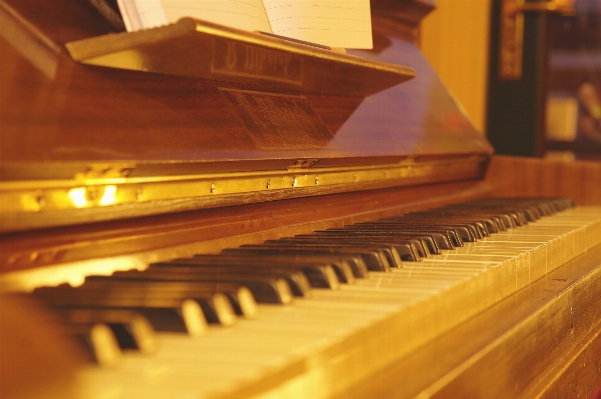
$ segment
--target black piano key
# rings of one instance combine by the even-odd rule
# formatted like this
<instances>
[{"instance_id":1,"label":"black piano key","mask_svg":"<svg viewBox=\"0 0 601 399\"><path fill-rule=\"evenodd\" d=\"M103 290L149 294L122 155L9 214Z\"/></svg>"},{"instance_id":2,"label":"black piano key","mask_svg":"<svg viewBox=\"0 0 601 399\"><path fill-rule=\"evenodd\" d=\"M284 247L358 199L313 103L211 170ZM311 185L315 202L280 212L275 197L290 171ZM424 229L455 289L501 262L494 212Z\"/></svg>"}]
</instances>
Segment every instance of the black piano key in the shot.
<instances>
[{"instance_id":1,"label":"black piano key","mask_svg":"<svg viewBox=\"0 0 601 399\"><path fill-rule=\"evenodd\" d=\"M423 233L428 234L428 233L435 234L435 237L444 237L444 241L438 242L439 246L443 249L451 250L463 246L463 241L458 233L452 228L447 228L439 226L431 226L420 224L403 224L406 231L412 232L415 234Z\"/></svg>"},{"instance_id":2,"label":"black piano key","mask_svg":"<svg viewBox=\"0 0 601 399\"><path fill-rule=\"evenodd\" d=\"M399 221L398 225L403 227L405 231L414 233L415 234L422 233L426 234L429 232L443 234L446 238L450 245L447 243L438 243L444 249L453 249L457 247L462 247L464 241L470 242L475 240L474 238L468 230L459 226L439 225L430 223L418 222L408 220L405 222Z\"/></svg>"},{"instance_id":3,"label":"black piano key","mask_svg":"<svg viewBox=\"0 0 601 399\"><path fill-rule=\"evenodd\" d=\"M386 234L387 235L395 235L399 237L403 237L409 239L413 239L420 240L427 250L427 256L440 254L440 248L435 237L435 234L418 234L411 232L407 232L402 229L402 227L398 226L393 222L389 223L376 221L377 222L372 222L358 223L353 225L345 226L344 229L348 230L368 232L369 231L378 231Z\"/></svg>"},{"instance_id":4,"label":"black piano key","mask_svg":"<svg viewBox=\"0 0 601 399\"><path fill-rule=\"evenodd\" d=\"M206 290L211 293L220 293L226 296L236 314L250 318L256 317L257 308L254 296L248 288L242 285L228 282L220 282L209 279L190 278L190 275L185 276L180 273L174 274L172 269L162 273L158 270L154 269L151 271L140 271L136 270L115 272L110 276L90 276L86 277L86 283L99 281L110 282L117 282L124 286L129 282L133 283L131 287L135 287L141 283L147 283L156 285L157 287L164 286L173 287L179 291L179 293L193 297L197 296L200 290ZM183 285L179 284L174 285L173 283L192 283Z\"/></svg>"},{"instance_id":5,"label":"black piano key","mask_svg":"<svg viewBox=\"0 0 601 399\"><path fill-rule=\"evenodd\" d=\"M437 226L452 227L458 229L467 229L468 233L459 233L464 237L469 237L477 239L480 239L490 235L487 227L485 223L475 218L459 218L455 216L448 216L450 215L441 216L435 213L436 209L426 211L409 213L399 216L381 219L380 221L389 220L393 220L399 223L404 223L402 222L427 226Z\"/></svg>"},{"instance_id":6,"label":"black piano key","mask_svg":"<svg viewBox=\"0 0 601 399\"><path fill-rule=\"evenodd\" d=\"M365 236L374 237L388 237L395 240L401 240L400 243L405 241L411 243L418 258L426 258L431 256L431 253L427 243L427 236L419 236L415 234L408 235L400 234L396 231L384 228L368 229L356 228L352 225L341 228L333 228L325 230L319 230L314 233L318 235L325 234L340 235L345 236L349 235L361 237Z\"/></svg>"},{"instance_id":7,"label":"black piano key","mask_svg":"<svg viewBox=\"0 0 601 399\"><path fill-rule=\"evenodd\" d=\"M75 341L79 343L87 360L100 366L110 368L117 367L123 358L121 349L118 344L113 331L106 324L98 323L81 323L79 324L70 324L66 326L66 331L73 337Z\"/></svg>"},{"instance_id":8,"label":"black piano key","mask_svg":"<svg viewBox=\"0 0 601 399\"><path fill-rule=\"evenodd\" d=\"M292 240L300 242L310 242L317 246L317 244L332 247L340 247L344 246L352 248L358 247L365 248L374 248L381 252L386 258L390 267L402 267L402 262L401 255L411 251L411 248L405 248L410 244L405 244L401 245L393 243L389 243L376 239L372 240L368 239L362 240L360 238L352 237L337 237L333 235L325 235L299 234L298 236L286 238L288 240Z\"/></svg>"},{"instance_id":9,"label":"black piano key","mask_svg":"<svg viewBox=\"0 0 601 399\"><path fill-rule=\"evenodd\" d=\"M455 229L461 236L464 241L472 242L477 239L482 239L490 235L485 223L474 220L467 221L463 220L458 220L453 218L432 216L427 213L425 215L419 214L409 214L395 219L401 223L416 224L446 227Z\"/></svg>"},{"instance_id":10,"label":"black piano key","mask_svg":"<svg viewBox=\"0 0 601 399\"><path fill-rule=\"evenodd\" d=\"M467 221L475 219L485 224L490 233L495 233L509 230L516 226L512 219L511 215L491 210L453 209L445 208L440 208L427 211L428 215L444 218L450 217L452 220Z\"/></svg>"},{"instance_id":11,"label":"black piano key","mask_svg":"<svg viewBox=\"0 0 601 399\"><path fill-rule=\"evenodd\" d=\"M295 270L302 271L305 275L313 288L322 288L337 289L339 286L339 278L330 264L315 264L315 262L304 262L300 260L295 261L290 258L273 256L265 257L253 257L241 255L224 254L214 255L202 255L196 255L191 259L195 260L189 264L202 264L216 266L231 266L235 267L244 266L263 267L272 268L272 270Z\"/></svg>"},{"instance_id":12,"label":"black piano key","mask_svg":"<svg viewBox=\"0 0 601 399\"><path fill-rule=\"evenodd\" d=\"M457 223L450 220L443 220L418 216L416 215L406 215L397 219L400 224L424 226L433 226L447 229L451 229L459 235L464 242L475 242L476 240L484 238L483 233L474 224L466 223Z\"/></svg>"},{"instance_id":13,"label":"black piano key","mask_svg":"<svg viewBox=\"0 0 601 399\"><path fill-rule=\"evenodd\" d=\"M105 324L112 330L118 344L121 349L130 350L135 350L147 354L154 353L158 348L158 342L155 332L150 323L142 314L133 311L113 309L79 308L54 308L67 323L88 325L97 324Z\"/></svg>"},{"instance_id":14,"label":"black piano key","mask_svg":"<svg viewBox=\"0 0 601 399\"><path fill-rule=\"evenodd\" d=\"M156 264L143 271L118 271L109 276L94 276L95 279L100 279L126 281L173 282L212 284L215 290L227 296L237 315L249 318L255 317L257 312L256 302L285 304L290 303L292 296L286 282L279 276L252 275L242 276L233 272L220 274L220 270L191 267L174 267L174 265L163 266Z\"/></svg>"},{"instance_id":15,"label":"black piano key","mask_svg":"<svg viewBox=\"0 0 601 399\"><path fill-rule=\"evenodd\" d=\"M297 235L296 238L305 239L313 238L326 239L347 240L348 242L365 243L381 243L394 246L395 250L402 261L419 261L423 258L419 254L418 246L421 245L418 240L414 240L391 236L390 235L364 234L354 233L350 230L346 232L339 232L323 230L321 231L317 231L312 234Z\"/></svg>"},{"instance_id":16,"label":"black piano key","mask_svg":"<svg viewBox=\"0 0 601 399\"><path fill-rule=\"evenodd\" d=\"M506 201L492 198L476 201L470 204L479 207L495 207L495 209L505 210L509 210L510 212L518 214L521 221L525 220L529 222L537 220L544 215L548 213L548 209L544 204L544 202L533 201L522 199L514 199L510 201Z\"/></svg>"},{"instance_id":17,"label":"black piano key","mask_svg":"<svg viewBox=\"0 0 601 399\"><path fill-rule=\"evenodd\" d=\"M154 296L134 294L128 294L130 291L108 289L100 290L87 290L63 285L58 287L45 287L34 289L33 295L44 302L47 306L54 307L113 309L120 309L136 311L144 315L156 331L187 333L192 336L202 335L207 327L206 318L198 301L178 295Z\"/></svg>"},{"instance_id":18,"label":"black piano key","mask_svg":"<svg viewBox=\"0 0 601 399\"><path fill-rule=\"evenodd\" d=\"M423 214L430 218L436 218L439 220L447 220L451 222L468 223L472 223L476 225L484 236L488 236L494 233L498 233L506 230L504 224L499 215L490 215L481 213L477 213L467 211L439 209L433 209L427 211L407 214L402 216L413 216L418 217ZM386 221L386 219L381 219L381 221Z\"/></svg>"},{"instance_id":19,"label":"black piano key","mask_svg":"<svg viewBox=\"0 0 601 399\"><path fill-rule=\"evenodd\" d=\"M280 239L278 240L266 240L261 246L276 248L283 250L295 252L304 252L321 253L325 254L329 253L361 258L365 267L360 266L360 271L363 277L368 277L368 270L385 270L391 268L384 254L380 250L371 248L357 248L338 246L327 246L308 242L304 243L290 239ZM252 244L253 247L258 245ZM241 246L246 247L247 245Z\"/></svg>"},{"instance_id":20,"label":"black piano key","mask_svg":"<svg viewBox=\"0 0 601 399\"><path fill-rule=\"evenodd\" d=\"M506 204L493 207L493 206L471 203L464 203L460 204L456 204L450 205L444 209L455 210L457 209L471 211L476 213L482 210L490 211L494 210L494 212L504 214L511 219L511 226L516 227L525 225L528 223L528 219L524 212L520 210Z\"/></svg>"},{"instance_id":21,"label":"black piano key","mask_svg":"<svg viewBox=\"0 0 601 399\"><path fill-rule=\"evenodd\" d=\"M369 271L389 271L390 267L400 267L400 257L396 254L399 264L396 263L395 256L392 251L396 252L393 247L392 249L385 245L379 245L371 243L366 243L362 245L355 243L351 243L344 241L339 241L335 243L327 242L321 242L320 240L312 239L304 240L297 237L288 237L275 240L266 240L263 245L274 246L285 248L290 247L299 250L321 251L361 256Z\"/></svg>"},{"instance_id":22,"label":"black piano key","mask_svg":"<svg viewBox=\"0 0 601 399\"><path fill-rule=\"evenodd\" d=\"M368 277L368 268L362 256L356 253L354 254L345 254L337 252L332 249L326 250L322 250L302 248L295 246L272 245L264 243L262 244L249 244L240 246L237 250L247 250L278 254L286 254L292 256L310 257L315 256L322 258L328 261L344 261L349 265L354 277L357 278L364 278ZM230 251L228 250L222 251L224 252Z\"/></svg>"},{"instance_id":23,"label":"black piano key","mask_svg":"<svg viewBox=\"0 0 601 399\"><path fill-rule=\"evenodd\" d=\"M287 304L291 302L293 296L301 297L309 295L311 287L308 279L302 270L286 269L268 266L232 264L219 265L219 262L205 262L195 258L181 258L170 261L151 264L145 272L162 273L161 279L176 281L190 278L194 281L195 279L227 283L236 283L241 284L249 288L257 301L267 303L276 303Z\"/></svg>"},{"instance_id":24,"label":"black piano key","mask_svg":"<svg viewBox=\"0 0 601 399\"><path fill-rule=\"evenodd\" d=\"M436 223L440 223L444 225L456 226L460 226L468 229L473 236L477 239L482 239L490 236L490 232L487 223L481 220L469 219L464 219L448 216L443 217L427 212L422 213L412 213L403 216L400 220L406 220L410 219L421 220L423 224Z\"/></svg>"},{"instance_id":25,"label":"black piano key","mask_svg":"<svg viewBox=\"0 0 601 399\"><path fill-rule=\"evenodd\" d=\"M351 257L342 257L338 255L326 254L318 254L305 252L301 253L289 251L282 251L272 248L271 247L244 247L224 249L221 254L246 254L252 256L272 256L283 257L295 261L312 262L328 264L332 266L336 273L340 282L349 284L353 283L358 273L361 279L363 276L359 269L361 267L356 262L362 262L361 259L354 259Z\"/></svg>"},{"instance_id":26,"label":"black piano key","mask_svg":"<svg viewBox=\"0 0 601 399\"><path fill-rule=\"evenodd\" d=\"M380 245L384 248L388 248L387 258L392 267L402 267L402 261L420 261L421 259L417 247L418 243L417 240L405 239L379 235L364 235L344 233L345 234L338 234L334 232L324 233L317 231L312 234L300 234L294 237L294 239L302 240L306 240L310 239L324 243L336 244L337 243L347 243L352 246L365 245Z\"/></svg>"},{"instance_id":27,"label":"black piano key","mask_svg":"<svg viewBox=\"0 0 601 399\"><path fill-rule=\"evenodd\" d=\"M237 319L234 311L228 299L219 289L219 285L212 283L157 281L108 279L104 276L89 276L83 285L76 289L93 292L103 291L107 292L119 299L123 300L155 298L167 298L192 299L198 302L208 322L228 326L234 324Z\"/></svg>"}]
</instances>

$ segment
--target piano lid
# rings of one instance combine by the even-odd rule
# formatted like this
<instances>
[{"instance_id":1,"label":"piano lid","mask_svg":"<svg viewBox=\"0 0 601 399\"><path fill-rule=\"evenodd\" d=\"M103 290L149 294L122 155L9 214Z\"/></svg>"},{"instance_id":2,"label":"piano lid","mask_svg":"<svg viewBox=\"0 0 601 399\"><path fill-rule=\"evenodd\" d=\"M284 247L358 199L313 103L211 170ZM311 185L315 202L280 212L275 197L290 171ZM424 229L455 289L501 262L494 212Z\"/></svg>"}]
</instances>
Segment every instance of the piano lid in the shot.
<instances>
[{"instance_id":1,"label":"piano lid","mask_svg":"<svg viewBox=\"0 0 601 399\"><path fill-rule=\"evenodd\" d=\"M294 85L294 64L282 85L282 59L258 51L255 55L268 72L248 79L220 79L108 68L75 62L66 50L65 44L112 33L111 27L82 1L58 0L51 4L37 0L10 0L0 3L0 51L4 56L0 68L0 121L3 135L0 150L0 231L17 230L312 195L481 178L492 149L448 93L414 43L416 23L431 7L426 1L412 0L401 1L381 0L373 2L374 51L354 51L351 56L322 54L326 50L286 47L314 59L340 59L354 65L386 66L401 76L415 69L415 78L372 94L359 74L342 76L326 84L327 90L304 90ZM252 64L246 74L257 74Z\"/></svg>"}]
</instances>

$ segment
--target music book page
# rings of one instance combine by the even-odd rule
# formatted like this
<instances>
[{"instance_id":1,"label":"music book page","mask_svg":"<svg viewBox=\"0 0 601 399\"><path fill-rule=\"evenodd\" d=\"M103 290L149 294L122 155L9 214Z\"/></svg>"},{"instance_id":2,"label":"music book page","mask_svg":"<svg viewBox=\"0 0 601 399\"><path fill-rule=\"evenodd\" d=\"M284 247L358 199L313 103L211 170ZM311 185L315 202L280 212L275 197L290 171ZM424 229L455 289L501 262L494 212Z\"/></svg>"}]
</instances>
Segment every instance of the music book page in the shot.
<instances>
[{"instance_id":1,"label":"music book page","mask_svg":"<svg viewBox=\"0 0 601 399\"><path fill-rule=\"evenodd\" d=\"M216 23L249 31L257 30L271 32L270 24L264 8L262 0L161 0L168 22L175 22L180 18L185 16Z\"/></svg>"},{"instance_id":2,"label":"music book page","mask_svg":"<svg viewBox=\"0 0 601 399\"><path fill-rule=\"evenodd\" d=\"M372 49L372 37L370 3L364 0L321 0L317 1L305 0L263 0L267 14L271 25L272 33L297 39L326 45L333 47Z\"/></svg>"},{"instance_id":3,"label":"music book page","mask_svg":"<svg viewBox=\"0 0 601 399\"><path fill-rule=\"evenodd\" d=\"M174 22L183 17L191 17L249 31L261 31L334 47L372 49L371 14L369 0L117 0L128 32L160 26Z\"/></svg>"}]
</instances>

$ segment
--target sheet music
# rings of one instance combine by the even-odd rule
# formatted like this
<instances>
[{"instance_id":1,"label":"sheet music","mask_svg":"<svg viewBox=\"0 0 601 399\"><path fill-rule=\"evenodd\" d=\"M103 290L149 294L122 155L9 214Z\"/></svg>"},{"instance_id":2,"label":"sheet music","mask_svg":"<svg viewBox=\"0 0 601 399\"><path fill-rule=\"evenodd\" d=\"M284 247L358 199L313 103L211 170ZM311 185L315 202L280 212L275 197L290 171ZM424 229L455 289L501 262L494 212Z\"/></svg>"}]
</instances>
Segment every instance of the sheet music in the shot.
<instances>
[{"instance_id":1,"label":"sheet music","mask_svg":"<svg viewBox=\"0 0 601 399\"><path fill-rule=\"evenodd\" d=\"M169 22L175 22L180 18L186 16L208 21L232 27L249 31L262 31L271 32L270 24L265 9L261 0L161 0L166 17Z\"/></svg>"},{"instance_id":2,"label":"sheet music","mask_svg":"<svg viewBox=\"0 0 601 399\"><path fill-rule=\"evenodd\" d=\"M123 18L127 31L135 31L147 28L160 26L168 24L167 19L163 10L163 6L160 0L145 0L141 1L131 0L117 0L118 5L123 17Z\"/></svg>"},{"instance_id":3,"label":"sheet music","mask_svg":"<svg viewBox=\"0 0 601 399\"><path fill-rule=\"evenodd\" d=\"M264 5L271 24L272 32L276 34L316 43L327 45L331 47L362 48L370 49L373 47L372 38L370 4L367 0L263 0Z\"/></svg>"},{"instance_id":4,"label":"sheet music","mask_svg":"<svg viewBox=\"0 0 601 399\"><path fill-rule=\"evenodd\" d=\"M369 0L118 0L119 5L128 31L150 28L174 22L183 17L191 17L249 31L262 31L284 36L334 47L359 48L372 48L371 20Z\"/></svg>"}]
</instances>

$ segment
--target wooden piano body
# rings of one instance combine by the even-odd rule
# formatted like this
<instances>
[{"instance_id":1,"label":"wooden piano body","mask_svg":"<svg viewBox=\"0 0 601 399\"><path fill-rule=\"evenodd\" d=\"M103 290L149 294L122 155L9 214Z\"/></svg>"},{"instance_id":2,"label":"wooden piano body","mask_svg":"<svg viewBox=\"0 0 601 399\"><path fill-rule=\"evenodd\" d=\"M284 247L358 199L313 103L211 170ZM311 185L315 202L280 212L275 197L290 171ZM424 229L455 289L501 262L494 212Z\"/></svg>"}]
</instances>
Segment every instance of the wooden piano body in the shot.
<instances>
[{"instance_id":1,"label":"wooden piano body","mask_svg":"<svg viewBox=\"0 0 601 399\"><path fill-rule=\"evenodd\" d=\"M565 163L492 156L493 149L463 114L416 46L419 20L434 8L431 0L373 1L374 50L341 55L235 31L187 21L126 43L120 48L104 49L105 42L82 42L67 49L64 45L112 33L111 27L84 2L13 0L0 2L0 129L0 211L2 288L27 290L43 284L78 283L86 275L143 267L149 263L202 253L216 253L226 248L488 196L572 196L578 205L601 205L601 164ZM562 398L589 394L599 383L601 350L598 290L600 253L591 246L580 262L561 266L558 273L572 273L573 278L551 277L552 270L523 290L509 296L487 312L468 314L441 334L436 319L424 323L420 334L399 335L407 343L390 342L404 356L388 358L361 372L354 362L369 355L369 342L379 348L388 335L364 340L361 332L320 354L227 389L221 397L279 397L296 391L289 385L305 374L312 389L299 388L297 396L324 397L479 397L517 397L523 394ZM548 282L563 279L565 285L550 291ZM462 312L444 307L431 314ZM577 321L565 325L567 312ZM485 295L472 300L488 303ZM522 333L533 341L521 342ZM520 316L510 316L515 307ZM581 291L592 292L583 299Z\"/></svg>"}]
</instances>

